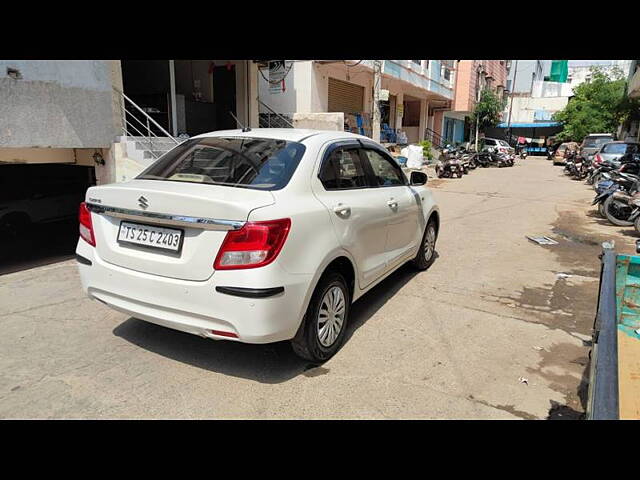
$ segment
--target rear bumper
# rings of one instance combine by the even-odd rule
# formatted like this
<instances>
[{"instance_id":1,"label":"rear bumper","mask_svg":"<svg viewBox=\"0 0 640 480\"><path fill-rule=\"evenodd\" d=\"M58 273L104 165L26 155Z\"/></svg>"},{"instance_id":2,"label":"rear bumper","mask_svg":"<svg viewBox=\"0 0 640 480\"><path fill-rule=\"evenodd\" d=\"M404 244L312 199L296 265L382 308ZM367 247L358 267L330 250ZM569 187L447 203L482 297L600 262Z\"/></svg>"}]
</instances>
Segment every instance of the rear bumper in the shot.
<instances>
[{"instance_id":1,"label":"rear bumper","mask_svg":"<svg viewBox=\"0 0 640 480\"><path fill-rule=\"evenodd\" d=\"M97 254L95 249L80 239L75 253L92 263L77 262L83 289L90 298L98 300L117 310L136 318L177 330L209 338L232 340L248 343L268 343L291 339L295 336L304 312L306 297L313 275L293 275L286 272L275 263L255 270L217 271L206 281L189 281L158 276L135 271L105 262ZM230 333L238 337L216 334L211 331Z\"/></svg>"}]
</instances>

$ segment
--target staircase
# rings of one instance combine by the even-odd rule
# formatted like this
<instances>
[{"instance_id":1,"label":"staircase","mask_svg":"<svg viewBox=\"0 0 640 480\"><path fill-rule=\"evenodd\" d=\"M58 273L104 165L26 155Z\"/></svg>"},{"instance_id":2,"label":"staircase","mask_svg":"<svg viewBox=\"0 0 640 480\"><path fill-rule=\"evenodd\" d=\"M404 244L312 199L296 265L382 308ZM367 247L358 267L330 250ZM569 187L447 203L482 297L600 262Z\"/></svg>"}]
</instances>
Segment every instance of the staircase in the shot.
<instances>
[{"instance_id":1,"label":"staircase","mask_svg":"<svg viewBox=\"0 0 640 480\"><path fill-rule=\"evenodd\" d=\"M446 139L436 132L429 128L425 128L425 140L429 140L432 144L434 148L441 150L449 143Z\"/></svg>"},{"instance_id":2,"label":"staircase","mask_svg":"<svg viewBox=\"0 0 640 480\"><path fill-rule=\"evenodd\" d=\"M161 137L159 136L150 138L143 136L122 136L117 139L123 146L123 150L127 157L133 160L144 164L151 163L165 153L177 145L174 139L169 137Z\"/></svg>"},{"instance_id":3,"label":"staircase","mask_svg":"<svg viewBox=\"0 0 640 480\"><path fill-rule=\"evenodd\" d=\"M276 112L270 107L258 98L257 99L258 103L268 110L268 113L259 113L259 128L294 128L293 121L290 115L286 115L280 114Z\"/></svg>"},{"instance_id":4,"label":"staircase","mask_svg":"<svg viewBox=\"0 0 640 480\"><path fill-rule=\"evenodd\" d=\"M145 163L158 158L167 151L179 144L181 140L174 138L140 107L121 91L114 87L116 94L119 99L120 115L122 120L123 136L117 140L124 145L128 158Z\"/></svg>"}]
</instances>

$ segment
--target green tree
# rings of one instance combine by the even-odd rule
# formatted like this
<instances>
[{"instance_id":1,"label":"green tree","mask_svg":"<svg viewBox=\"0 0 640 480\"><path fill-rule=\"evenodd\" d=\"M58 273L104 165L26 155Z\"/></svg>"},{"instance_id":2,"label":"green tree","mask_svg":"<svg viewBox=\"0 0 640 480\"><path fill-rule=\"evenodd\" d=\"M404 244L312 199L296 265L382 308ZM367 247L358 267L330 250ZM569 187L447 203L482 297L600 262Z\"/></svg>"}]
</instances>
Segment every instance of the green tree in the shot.
<instances>
[{"instance_id":1,"label":"green tree","mask_svg":"<svg viewBox=\"0 0 640 480\"><path fill-rule=\"evenodd\" d=\"M558 141L571 140L580 142L587 135L591 133L615 133L620 124L634 114L634 110L637 110L637 102L630 101L626 98L625 89L626 82L622 71L617 68L608 73L597 67L591 67L592 78L590 82L581 84L574 89L574 95L563 110L553 115L554 120L563 123L563 130L557 135Z\"/></svg>"},{"instance_id":2,"label":"green tree","mask_svg":"<svg viewBox=\"0 0 640 480\"><path fill-rule=\"evenodd\" d=\"M476 121L479 121L478 125L479 131L483 131L488 128L494 127L500 123L501 119L501 113L503 112L506 105L506 100L500 98L492 91L485 88L481 93L479 101L477 102L471 115L471 122L475 127Z\"/></svg>"}]
</instances>

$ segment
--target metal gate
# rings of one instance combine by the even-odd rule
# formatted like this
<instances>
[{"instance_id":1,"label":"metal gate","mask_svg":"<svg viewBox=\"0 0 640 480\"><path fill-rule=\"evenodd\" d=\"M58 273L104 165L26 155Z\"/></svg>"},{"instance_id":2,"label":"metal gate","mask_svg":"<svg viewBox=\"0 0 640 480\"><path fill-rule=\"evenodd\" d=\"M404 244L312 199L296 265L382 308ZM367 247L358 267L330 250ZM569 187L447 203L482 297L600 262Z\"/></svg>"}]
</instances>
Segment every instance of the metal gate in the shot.
<instances>
[{"instance_id":1,"label":"metal gate","mask_svg":"<svg viewBox=\"0 0 640 480\"><path fill-rule=\"evenodd\" d=\"M364 109L364 87L337 79L328 78L328 112L361 113Z\"/></svg>"}]
</instances>

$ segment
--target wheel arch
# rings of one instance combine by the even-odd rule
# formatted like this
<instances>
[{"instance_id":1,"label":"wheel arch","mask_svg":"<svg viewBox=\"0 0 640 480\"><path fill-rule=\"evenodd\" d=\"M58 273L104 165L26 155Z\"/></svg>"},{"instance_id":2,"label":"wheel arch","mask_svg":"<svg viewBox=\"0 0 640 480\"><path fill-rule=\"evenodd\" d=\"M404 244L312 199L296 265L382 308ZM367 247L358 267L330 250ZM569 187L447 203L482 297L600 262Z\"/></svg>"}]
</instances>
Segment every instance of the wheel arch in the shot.
<instances>
[{"instance_id":1,"label":"wheel arch","mask_svg":"<svg viewBox=\"0 0 640 480\"><path fill-rule=\"evenodd\" d=\"M357 281L358 273L354 259L348 252L342 249L338 249L327 256L319 265L309 285L302 307L301 319L307 309L312 296L320 280L327 272L337 270L344 276L348 283L352 301L357 289Z\"/></svg>"}]
</instances>

